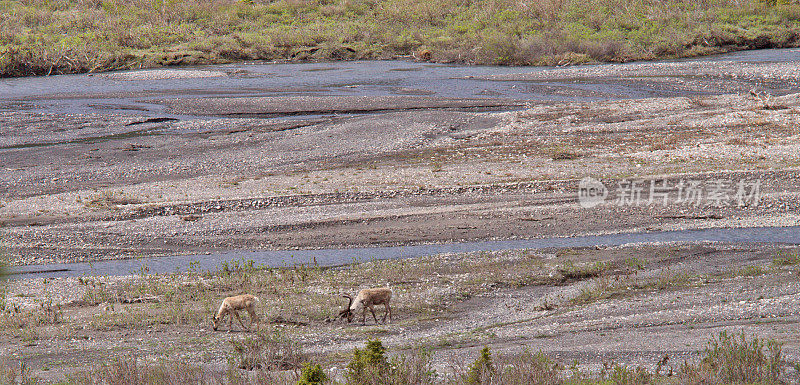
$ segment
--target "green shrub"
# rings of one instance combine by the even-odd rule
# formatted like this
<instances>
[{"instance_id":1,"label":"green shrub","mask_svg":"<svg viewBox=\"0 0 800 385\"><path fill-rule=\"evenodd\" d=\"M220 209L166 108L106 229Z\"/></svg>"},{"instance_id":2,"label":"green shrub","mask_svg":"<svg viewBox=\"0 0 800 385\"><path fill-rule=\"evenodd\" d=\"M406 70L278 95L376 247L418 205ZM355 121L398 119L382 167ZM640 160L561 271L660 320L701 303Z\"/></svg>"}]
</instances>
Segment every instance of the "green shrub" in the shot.
<instances>
[{"instance_id":1,"label":"green shrub","mask_svg":"<svg viewBox=\"0 0 800 385\"><path fill-rule=\"evenodd\" d=\"M598 262L591 264L587 263L587 264L576 265L571 260L567 260L559 269L559 271L565 279L581 280L598 277L602 275L610 267L602 262Z\"/></svg>"},{"instance_id":2,"label":"green shrub","mask_svg":"<svg viewBox=\"0 0 800 385\"><path fill-rule=\"evenodd\" d=\"M433 384L436 378L436 373L432 368L428 353L424 351L420 351L411 358L403 356L388 360L386 356L386 349L378 339L367 342L365 350L355 349L353 357L347 368L345 385L420 385Z\"/></svg>"},{"instance_id":3,"label":"green shrub","mask_svg":"<svg viewBox=\"0 0 800 385\"><path fill-rule=\"evenodd\" d=\"M637 367L633 369L615 363L614 365L607 369L605 367L601 375L600 383L603 384L607 383L617 385L645 385L652 384L655 376L642 367Z\"/></svg>"},{"instance_id":4,"label":"green shrub","mask_svg":"<svg viewBox=\"0 0 800 385\"><path fill-rule=\"evenodd\" d=\"M744 333L737 335L724 331L711 340L700 363L696 365L684 364L680 369L678 374L682 384L756 384L765 385L780 384L782 349L781 344L774 340L762 340L755 336L748 340Z\"/></svg>"},{"instance_id":5,"label":"green shrub","mask_svg":"<svg viewBox=\"0 0 800 385\"><path fill-rule=\"evenodd\" d=\"M390 367L385 355L386 349L378 339L368 341L365 350L355 349L353 358L347 367L346 380L348 385L356 385L383 384L385 379L389 377L390 371Z\"/></svg>"},{"instance_id":6,"label":"green shrub","mask_svg":"<svg viewBox=\"0 0 800 385\"><path fill-rule=\"evenodd\" d=\"M488 347L484 347L480 353L480 357L470 366L464 383L472 385L477 384L492 384L492 376L495 374L496 370L493 363L490 351Z\"/></svg>"},{"instance_id":7,"label":"green shrub","mask_svg":"<svg viewBox=\"0 0 800 385\"><path fill-rule=\"evenodd\" d=\"M743 332L739 335L730 335L723 331L718 338L713 339L706 350L706 356L702 362L719 373L719 377L725 382L736 383L754 383L777 384L781 366L782 345L773 340L763 341L754 336L749 342Z\"/></svg>"},{"instance_id":8,"label":"green shrub","mask_svg":"<svg viewBox=\"0 0 800 385\"><path fill-rule=\"evenodd\" d=\"M301 372L300 378L296 384L297 385L320 385L326 383L329 379L321 368L319 364L305 363Z\"/></svg>"},{"instance_id":9,"label":"green shrub","mask_svg":"<svg viewBox=\"0 0 800 385\"><path fill-rule=\"evenodd\" d=\"M800 252L793 251L791 252L780 252L776 253L776 255L773 259L773 265L781 267L784 266L792 266L800 264Z\"/></svg>"}]
</instances>

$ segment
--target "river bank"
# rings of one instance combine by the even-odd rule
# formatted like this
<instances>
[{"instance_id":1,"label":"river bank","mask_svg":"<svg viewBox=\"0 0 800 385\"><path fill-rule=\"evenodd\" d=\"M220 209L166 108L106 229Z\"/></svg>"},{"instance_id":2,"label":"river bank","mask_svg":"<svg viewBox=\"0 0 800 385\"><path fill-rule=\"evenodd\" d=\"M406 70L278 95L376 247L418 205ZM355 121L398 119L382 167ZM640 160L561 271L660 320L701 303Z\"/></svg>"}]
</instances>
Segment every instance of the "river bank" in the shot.
<instances>
[{"instance_id":1,"label":"river bank","mask_svg":"<svg viewBox=\"0 0 800 385\"><path fill-rule=\"evenodd\" d=\"M406 58L435 62L500 65L557 65L680 58L750 49L798 47L798 5L790 2L719 0L701 2L679 1L670 3L637 1L620 4L611 0L588 2L575 1L519 2L500 0L467 2L451 0L409 1L402 0L382 1L214 1L181 0L169 3L110 1L64 1L57 4L48 1L10 2L0 4L5 26L0 34L0 77L67 74L184 65L217 64L257 60L276 61L323 61Z\"/></svg>"}]
</instances>

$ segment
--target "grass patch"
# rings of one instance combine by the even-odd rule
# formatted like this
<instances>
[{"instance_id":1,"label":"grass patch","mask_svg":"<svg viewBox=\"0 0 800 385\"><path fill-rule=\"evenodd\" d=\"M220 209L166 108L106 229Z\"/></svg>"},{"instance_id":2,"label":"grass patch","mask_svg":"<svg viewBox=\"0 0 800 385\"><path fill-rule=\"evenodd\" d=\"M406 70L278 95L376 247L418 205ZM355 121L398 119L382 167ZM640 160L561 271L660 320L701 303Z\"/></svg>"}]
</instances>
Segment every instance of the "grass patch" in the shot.
<instances>
[{"instance_id":1,"label":"grass patch","mask_svg":"<svg viewBox=\"0 0 800 385\"><path fill-rule=\"evenodd\" d=\"M571 148L567 147L554 147L545 151L545 154L553 160L572 160L577 159L584 156L577 151Z\"/></svg>"},{"instance_id":2,"label":"grass patch","mask_svg":"<svg viewBox=\"0 0 800 385\"><path fill-rule=\"evenodd\" d=\"M574 366L568 367L540 352L534 353L527 350L516 354L493 354L487 346L483 348L474 362L467 363L451 360L450 366L453 376L441 376L433 369L429 354L422 349L409 356L401 355L389 358L387 348L378 340L369 341L363 349L355 349L346 368L343 382L334 382L319 365L306 362L301 373L284 373L258 370L248 373L232 367L219 371L188 363L164 361L153 363L138 362L134 357L120 357L87 371L69 375L65 383L78 385L106 383L123 384L171 384L175 383L208 384L321 384L366 385L376 384L397 385L415 384L468 385L500 384L509 385L596 385L615 384L638 385L680 384L685 385L718 384L745 384L778 385L785 374L781 344L776 341L731 334L724 331L709 341L702 358L697 362L684 362L674 371L662 374L666 359L662 360L655 371L611 363L604 363L599 373L583 372ZM7 361L0 361L0 378L8 383L38 383L23 366L21 370Z\"/></svg>"},{"instance_id":3,"label":"grass patch","mask_svg":"<svg viewBox=\"0 0 800 385\"><path fill-rule=\"evenodd\" d=\"M106 331L131 328L140 329L160 325L192 325L207 326L219 302L225 296L248 293L258 296L262 302L257 310L264 323L300 326L317 325L331 321L333 317L348 302L340 296L346 293L353 295L361 288L390 284L395 293L392 309L411 318L397 322L411 322L430 317L442 317L449 305L501 287L514 287L553 283L540 255L522 251L494 253L477 253L420 258L415 260L376 261L333 268L324 268L314 264L288 268L261 268L252 261L241 260L224 263L217 272L201 271L192 266L187 273L150 274L145 266L134 276L122 278L95 276L79 278L85 304L97 306L100 311L81 317L93 330ZM385 330L359 329L363 332L382 334ZM26 313L18 317L20 323L34 315Z\"/></svg>"},{"instance_id":4,"label":"grass patch","mask_svg":"<svg viewBox=\"0 0 800 385\"><path fill-rule=\"evenodd\" d=\"M767 268L757 265L748 265L735 268L731 268L724 272L722 276L729 277L753 277L765 274L769 272Z\"/></svg>"},{"instance_id":5,"label":"grass patch","mask_svg":"<svg viewBox=\"0 0 800 385\"><path fill-rule=\"evenodd\" d=\"M653 371L643 368L604 362L599 372L579 370L576 365L566 366L542 353L530 352L494 354L489 347L484 347L473 362L465 362L452 358L448 367L452 375L441 375L434 370L430 354L425 350L418 350L409 355L395 355L390 358L388 349L378 340L368 341L363 349L356 348L350 357L341 382L333 380L320 365L311 363L307 358L297 353L291 340L260 335L253 339L243 340L252 352L283 352L269 357L256 353L262 364L245 366L251 371L242 371L235 363L222 370L180 361L140 361L130 356L113 359L103 364L95 364L92 369L68 375L65 384L171 384L175 383L200 384L325 384L358 385L384 384L389 385L433 384L450 385L530 384L543 385L605 385L609 384L652 385L680 384L685 385L719 384L723 385L744 384L775 385L786 383L786 369L793 363L784 361L780 342L724 331L709 340L701 358L693 362L687 361L670 366L666 355ZM26 366L0 359L0 379L6 383L34 384L40 382ZM301 366L303 370L285 371L279 370ZM291 367L285 365L287 354L291 357Z\"/></svg>"},{"instance_id":6,"label":"grass patch","mask_svg":"<svg viewBox=\"0 0 800 385\"><path fill-rule=\"evenodd\" d=\"M150 274L145 266L134 276L119 278L96 276L78 278L84 303L99 310L73 318L74 310L58 308L50 303L36 309L5 312L0 317L0 329L12 330L19 335L24 328L60 324L68 318L66 327L77 324L101 332L127 329L140 330L168 325L209 327L212 316L222 298L243 293L255 294L262 300L257 312L265 324L291 325L302 329L329 322L347 302L340 294L355 294L359 289L389 284L395 293L392 305L394 311L406 316L396 322L412 324L426 319L446 317L449 306L501 287L517 288L532 285L561 284L567 280L579 280L598 277L614 268L635 269L639 262L618 261L575 263L570 259L563 263L544 261L542 254L522 250L515 251L434 256L412 260L375 261L326 269L314 264L288 268L261 268L251 261L241 260L226 263L216 272L199 271L194 263L186 273L164 274ZM358 329L351 332L372 336L385 335L387 329ZM570 258L582 258L578 252L564 254Z\"/></svg>"},{"instance_id":7,"label":"grass patch","mask_svg":"<svg viewBox=\"0 0 800 385\"><path fill-rule=\"evenodd\" d=\"M11 361L3 357L0 357L0 384L28 385L37 384L39 383L38 379L32 375L32 370L29 366Z\"/></svg>"},{"instance_id":8,"label":"grass patch","mask_svg":"<svg viewBox=\"0 0 800 385\"><path fill-rule=\"evenodd\" d=\"M774 340L762 340L755 336L748 339L744 333L737 335L723 332L710 341L705 351L705 355L698 365L685 364L678 373L681 383L696 384L710 383L731 384L781 384L780 377L783 369L782 362L782 349L781 344Z\"/></svg>"},{"instance_id":9,"label":"grass patch","mask_svg":"<svg viewBox=\"0 0 800 385\"><path fill-rule=\"evenodd\" d=\"M642 367L630 367L613 363L604 363L599 373L584 372L574 366L569 368L541 353L524 352L519 354L492 355L489 348L484 348L475 362L469 365L458 362L450 364L457 379L442 383L463 385L516 384L568 385L600 385L611 384L644 385L676 384L687 385L714 384L756 384L765 385L780 384L783 371L781 346L776 340L764 340L754 336L749 338L743 334L734 335L724 331L709 341L702 358L698 363L683 362L676 371L663 371L667 358L659 362L655 371L650 371Z\"/></svg>"},{"instance_id":10,"label":"grass patch","mask_svg":"<svg viewBox=\"0 0 800 385\"><path fill-rule=\"evenodd\" d=\"M286 385L293 384L297 381L288 376L263 370L258 370L250 373L233 368L229 368L223 371L216 371L200 365L176 361L164 361L153 363L138 362L135 357L121 357L96 366L91 370L68 375L65 384L78 385L109 384L182 384L213 385L222 384L234 385L245 384L265 384Z\"/></svg>"},{"instance_id":11,"label":"grass patch","mask_svg":"<svg viewBox=\"0 0 800 385\"><path fill-rule=\"evenodd\" d=\"M779 267L790 266L794 266L800 264L800 252L796 251L779 251L773 259L772 264Z\"/></svg>"},{"instance_id":12,"label":"grass patch","mask_svg":"<svg viewBox=\"0 0 800 385\"><path fill-rule=\"evenodd\" d=\"M583 288L579 294L570 301L572 304L579 305L588 304L599 300L612 298L632 294L643 291L656 291L676 289L701 285L706 281L706 277L680 272L674 272L667 270L655 277L639 278L628 276L619 276L615 277L601 276Z\"/></svg>"},{"instance_id":13,"label":"grass patch","mask_svg":"<svg viewBox=\"0 0 800 385\"><path fill-rule=\"evenodd\" d=\"M503 65L555 65L602 61L620 61L693 56L743 49L797 46L800 8L797 3L728 0L688 1L557 0L533 2L505 0L381 0L288 0L268 1L132 0L53 1L48 0L0 1L0 77L74 73L180 65L223 63L245 60L287 60L298 61L390 58L414 53L418 60Z\"/></svg>"},{"instance_id":14,"label":"grass patch","mask_svg":"<svg viewBox=\"0 0 800 385\"><path fill-rule=\"evenodd\" d=\"M286 370L296 370L302 367L303 363L308 361L297 343L277 333L269 334L263 333L259 333L254 336L245 338L240 340L234 339L230 341L233 347L234 354L231 358L232 364L237 368L250 370L259 369L271 371Z\"/></svg>"},{"instance_id":15,"label":"grass patch","mask_svg":"<svg viewBox=\"0 0 800 385\"><path fill-rule=\"evenodd\" d=\"M64 323L64 314L59 304L54 305L52 299L48 298L38 302L38 306L25 309L5 301L0 302L0 330L8 330L25 342L32 342L38 340L40 335L39 332L40 328L50 326L60 325ZM0 291L0 295L4 296L7 294Z\"/></svg>"},{"instance_id":16,"label":"grass patch","mask_svg":"<svg viewBox=\"0 0 800 385\"><path fill-rule=\"evenodd\" d=\"M86 208L98 210L109 210L116 209L121 205L130 205L143 203L140 199L131 196L122 192L116 192L107 191L90 196L84 204Z\"/></svg>"},{"instance_id":17,"label":"grass patch","mask_svg":"<svg viewBox=\"0 0 800 385\"><path fill-rule=\"evenodd\" d=\"M609 264L599 262L577 265L574 264L571 260L567 260L562 266L558 268L559 271L565 279L579 280L598 277L609 268Z\"/></svg>"}]
</instances>

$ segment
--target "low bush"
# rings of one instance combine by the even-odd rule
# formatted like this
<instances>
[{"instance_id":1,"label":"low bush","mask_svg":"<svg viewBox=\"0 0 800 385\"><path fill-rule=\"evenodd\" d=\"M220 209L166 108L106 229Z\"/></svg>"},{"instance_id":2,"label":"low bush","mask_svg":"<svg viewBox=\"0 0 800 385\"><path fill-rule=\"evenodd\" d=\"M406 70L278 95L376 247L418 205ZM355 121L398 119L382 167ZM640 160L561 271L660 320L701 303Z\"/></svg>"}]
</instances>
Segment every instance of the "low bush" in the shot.
<instances>
[{"instance_id":1,"label":"low bush","mask_svg":"<svg viewBox=\"0 0 800 385\"><path fill-rule=\"evenodd\" d=\"M252 337L248 336L241 340L233 339L229 342L233 345L233 354L231 357L231 362L233 366L241 369L251 370L258 369L267 371L286 370L292 370L301 368L303 363L308 361L297 343L277 333L268 334L261 332Z\"/></svg>"},{"instance_id":2,"label":"low bush","mask_svg":"<svg viewBox=\"0 0 800 385\"><path fill-rule=\"evenodd\" d=\"M774 340L763 340L755 336L748 339L744 333L736 335L724 331L709 342L702 360L697 364L684 364L678 374L683 384L758 384L763 385L780 384L780 378L782 370L782 349L781 344Z\"/></svg>"},{"instance_id":3,"label":"low bush","mask_svg":"<svg viewBox=\"0 0 800 385\"><path fill-rule=\"evenodd\" d=\"M480 352L479 358L470 366L464 379L464 383L468 385L490 385L492 382L492 378L497 371L493 363L490 351L488 347L484 347Z\"/></svg>"},{"instance_id":4,"label":"low bush","mask_svg":"<svg viewBox=\"0 0 800 385\"><path fill-rule=\"evenodd\" d=\"M345 385L422 385L433 384L436 378L436 374L431 365L427 353L420 351L412 358L402 356L389 360L386 356L386 349L378 339L367 342L365 349L355 349L352 359L348 365L345 375Z\"/></svg>"},{"instance_id":5,"label":"low bush","mask_svg":"<svg viewBox=\"0 0 800 385\"><path fill-rule=\"evenodd\" d=\"M300 377L296 385L321 385L327 383L329 380L319 364L305 363L301 372Z\"/></svg>"}]
</instances>

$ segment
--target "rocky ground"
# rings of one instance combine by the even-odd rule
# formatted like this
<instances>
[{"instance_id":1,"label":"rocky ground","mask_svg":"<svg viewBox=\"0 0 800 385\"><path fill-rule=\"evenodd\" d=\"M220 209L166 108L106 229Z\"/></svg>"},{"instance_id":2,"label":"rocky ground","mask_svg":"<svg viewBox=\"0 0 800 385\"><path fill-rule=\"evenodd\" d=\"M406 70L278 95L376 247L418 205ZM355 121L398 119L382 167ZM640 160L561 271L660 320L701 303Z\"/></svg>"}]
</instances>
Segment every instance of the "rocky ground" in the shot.
<instances>
[{"instance_id":1,"label":"rocky ground","mask_svg":"<svg viewBox=\"0 0 800 385\"><path fill-rule=\"evenodd\" d=\"M381 245L497 238L530 238L604 232L710 227L784 226L797 224L798 164L798 95L761 99L748 95L732 95L536 105L518 112L488 113L450 110L402 111L318 120L263 121L253 118L153 122L125 116L56 116L29 111L3 113L5 133L3 200L0 204L0 228L11 262L19 264L174 254L239 249ZM577 204L578 181L587 176L601 180L609 194L604 203L588 209ZM225 100L225 109L255 108L272 101L241 99ZM374 101L378 104L426 105L427 99L396 97ZM626 182L636 182L642 194L624 199ZM700 191L691 197L677 186L695 181ZM666 192L650 202L650 186L663 185ZM181 102L180 109L194 102L212 110L207 99Z\"/></svg>"}]
</instances>

